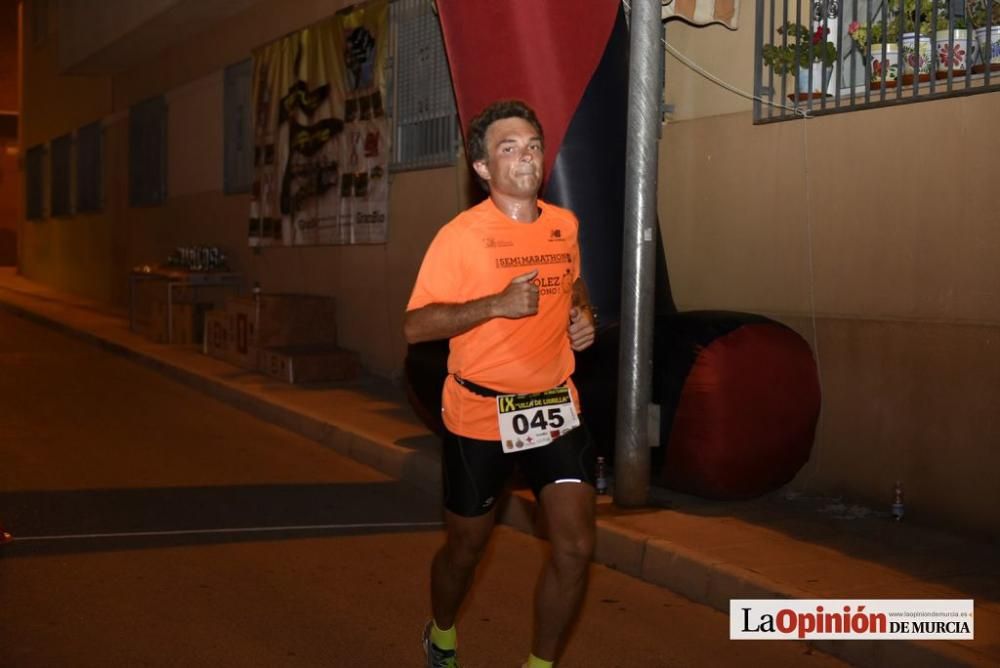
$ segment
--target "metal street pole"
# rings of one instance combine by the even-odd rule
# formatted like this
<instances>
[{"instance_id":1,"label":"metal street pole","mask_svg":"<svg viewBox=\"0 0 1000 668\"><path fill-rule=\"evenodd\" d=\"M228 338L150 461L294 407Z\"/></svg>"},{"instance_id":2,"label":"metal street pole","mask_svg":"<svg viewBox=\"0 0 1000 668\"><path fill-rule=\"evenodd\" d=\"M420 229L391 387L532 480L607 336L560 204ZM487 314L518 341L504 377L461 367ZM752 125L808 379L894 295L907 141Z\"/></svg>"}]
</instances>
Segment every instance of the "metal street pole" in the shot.
<instances>
[{"instance_id":1,"label":"metal street pole","mask_svg":"<svg viewBox=\"0 0 1000 668\"><path fill-rule=\"evenodd\" d=\"M656 201L658 154L658 125L660 121L661 69L663 65L661 5L660 0L631 0L628 133L626 152L626 167L618 394L616 433L614 502L621 507L643 506L648 500L650 464L647 418L651 398L653 303L655 271L655 252L657 216Z\"/></svg>"}]
</instances>

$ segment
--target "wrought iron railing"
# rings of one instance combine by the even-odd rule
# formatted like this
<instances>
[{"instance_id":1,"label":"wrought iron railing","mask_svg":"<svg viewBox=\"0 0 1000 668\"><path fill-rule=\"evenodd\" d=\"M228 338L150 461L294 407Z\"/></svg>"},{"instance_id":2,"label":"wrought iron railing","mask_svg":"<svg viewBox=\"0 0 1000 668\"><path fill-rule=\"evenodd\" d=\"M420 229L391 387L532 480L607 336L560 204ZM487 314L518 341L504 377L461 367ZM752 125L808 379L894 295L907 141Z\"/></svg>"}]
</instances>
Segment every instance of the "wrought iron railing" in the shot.
<instances>
[{"instance_id":1,"label":"wrought iron railing","mask_svg":"<svg viewBox=\"0 0 1000 668\"><path fill-rule=\"evenodd\" d=\"M754 122L759 123L1000 90L1000 0L785 0L756 0Z\"/></svg>"}]
</instances>

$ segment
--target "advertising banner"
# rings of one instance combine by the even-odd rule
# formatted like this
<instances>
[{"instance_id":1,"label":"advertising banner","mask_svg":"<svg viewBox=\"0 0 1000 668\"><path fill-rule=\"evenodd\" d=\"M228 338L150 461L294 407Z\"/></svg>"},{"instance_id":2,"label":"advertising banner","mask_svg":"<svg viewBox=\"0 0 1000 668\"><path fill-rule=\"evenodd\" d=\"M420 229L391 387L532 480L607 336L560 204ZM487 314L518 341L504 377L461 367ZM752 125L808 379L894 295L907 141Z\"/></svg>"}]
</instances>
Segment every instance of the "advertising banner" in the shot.
<instances>
[{"instance_id":1,"label":"advertising banner","mask_svg":"<svg viewBox=\"0 0 1000 668\"><path fill-rule=\"evenodd\" d=\"M250 203L249 240L250 246L349 244L385 243L387 236L389 142L391 129L384 105L386 92L385 70L388 46L388 0L378 0L339 11L336 15L254 51L252 97L255 174Z\"/></svg>"}]
</instances>

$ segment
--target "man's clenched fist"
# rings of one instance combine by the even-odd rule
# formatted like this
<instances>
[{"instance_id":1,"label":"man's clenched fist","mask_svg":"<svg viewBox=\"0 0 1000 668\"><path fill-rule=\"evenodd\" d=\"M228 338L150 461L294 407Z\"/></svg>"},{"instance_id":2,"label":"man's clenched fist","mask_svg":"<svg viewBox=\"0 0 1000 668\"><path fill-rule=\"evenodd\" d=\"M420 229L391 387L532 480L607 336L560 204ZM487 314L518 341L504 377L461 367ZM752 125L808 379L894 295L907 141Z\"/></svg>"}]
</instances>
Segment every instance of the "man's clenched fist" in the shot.
<instances>
[{"instance_id":1,"label":"man's clenched fist","mask_svg":"<svg viewBox=\"0 0 1000 668\"><path fill-rule=\"evenodd\" d=\"M571 348L575 351L581 351L587 348L594 342L595 336L595 328L593 316L591 309L587 308L573 307L570 311L570 318L568 328L568 333L571 344Z\"/></svg>"},{"instance_id":2,"label":"man's clenched fist","mask_svg":"<svg viewBox=\"0 0 1000 668\"><path fill-rule=\"evenodd\" d=\"M498 316L514 319L536 314L538 310L539 291L537 286L532 282L539 272L535 269L512 279L508 286L497 296L496 310Z\"/></svg>"}]
</instances>

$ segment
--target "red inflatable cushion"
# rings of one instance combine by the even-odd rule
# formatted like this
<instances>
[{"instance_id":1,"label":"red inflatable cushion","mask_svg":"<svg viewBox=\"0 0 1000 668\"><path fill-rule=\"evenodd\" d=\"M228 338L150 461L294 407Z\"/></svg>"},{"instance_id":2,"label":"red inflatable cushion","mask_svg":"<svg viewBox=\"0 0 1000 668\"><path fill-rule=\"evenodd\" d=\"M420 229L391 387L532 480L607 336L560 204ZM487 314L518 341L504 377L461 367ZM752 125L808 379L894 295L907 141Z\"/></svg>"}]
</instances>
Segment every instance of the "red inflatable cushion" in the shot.
<instances>
[{"instance_id":1,"label":"red inflatable cushion","mask_svg":"<svg viewBox=\"0 0 1000 668\"><path fill-rule=\"evenodd\" d=\"M820 408L820 387L815 363L809 345L794 331L775 324L746 324L714 340L699 352L684 384L673 422L662 473L665 484L671 488L709 498L726 499L750 498L773 490L791 480L809 458Z\"/></svg>"}]
</instances>

